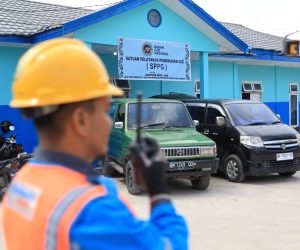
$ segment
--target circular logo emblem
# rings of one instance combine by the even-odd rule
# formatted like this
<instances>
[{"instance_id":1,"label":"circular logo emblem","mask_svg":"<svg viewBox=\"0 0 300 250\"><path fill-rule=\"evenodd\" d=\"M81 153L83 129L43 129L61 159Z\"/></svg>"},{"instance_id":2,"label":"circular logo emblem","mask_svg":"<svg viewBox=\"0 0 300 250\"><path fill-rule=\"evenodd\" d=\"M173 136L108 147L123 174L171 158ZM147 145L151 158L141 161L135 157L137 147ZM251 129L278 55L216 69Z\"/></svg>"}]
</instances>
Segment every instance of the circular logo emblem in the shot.
<instances>
[{"instance_id":1,"label":"circular logo emblem","mask_svg":"<svg viewBox=\"0 0 300 250\"><path fill-rule=\"evenodd\" d=\"M162 21L162 19L161 15L159 11L155 9L151 9L148 13L147 17L148 21L149 24L153 27L159 27Z\"/></svg>"},{"instance_id":2,"label":"circular logo emblem","mask_svg":"<svg viewBox=\"0 0 300 250\"><path fill-rule=\"evenodd\" d=\"M284 151L286 149L286 145L284 144L282 144L281 147Z\"/></svg>"},{"instance_id":3,"label":"circular logo emblem","mask_svg":"<svg viewBox=\"0 0 300 250\"><path fill-rule=\"evenodd\" d=\"M184 150L182 149L178 149L176 153L177 156L183 156L184 154Z\"/></svg>"},{"instance_id":4,"label":"circular logo emblem","mask_svg":"<svg viewBox=\"0 0 300 250\"><path fill-rule=\"evenodd\" d=\"M153 48L151 44L152 43L147 42L143 44L142 49L145 56L151 56L152 54Z\"/></svg>"}]
</instances>

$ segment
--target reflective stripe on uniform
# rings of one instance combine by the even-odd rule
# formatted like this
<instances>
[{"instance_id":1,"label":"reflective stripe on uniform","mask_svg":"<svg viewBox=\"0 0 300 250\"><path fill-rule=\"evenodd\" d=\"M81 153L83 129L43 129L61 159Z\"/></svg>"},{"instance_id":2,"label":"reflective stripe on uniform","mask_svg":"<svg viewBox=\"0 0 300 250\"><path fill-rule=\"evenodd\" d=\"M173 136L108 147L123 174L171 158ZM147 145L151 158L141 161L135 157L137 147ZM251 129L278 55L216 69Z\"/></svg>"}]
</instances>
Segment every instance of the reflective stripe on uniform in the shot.
<instances>
[{"instance_id":1,"label":"reflective stripe on uniform","mask_svg":"<svg viewBox=\"0 0 300 250\"><path fill-rule=\"evenodd\" d=\"M107 188L99 183L99 185L94 185L87 181L86 176L75 171L66 168L62 166L52 165L42 165L30 163L21 169L11 184L12 189L9 189L6 196L14 195L13 204L9 204L9 197L5 197L2 203L3 223L5 241L8 249L13 250L25 249L36 250L46 249L49 250L70 250L70 229L74 221L87 204L94 199L105 196L108 192ZM34 192L35 196L31 204L22 202L32 190L39 190L39 192ZM11 206L16 205L18 209ZM52 184L55 179L55 185ZM26 204L26 210L23 208Z\"/></svg>"},{"instance_id":2,"label":"reflective stripe on uniform","mask_svg":"<svg viewBox=\"0 0 300 250\"><path fill-rule=\"evenodd\" d=\"M48 227L47 226L46 250L56 250L57 246L58 232L58 228L59 222L69 206L81 195L88 191L88 190L94 188L91 186L86 186L84 187L76 188L76 189L72 191L63 198L57 206L50 217Z\"/></svg>"}]
</instances>

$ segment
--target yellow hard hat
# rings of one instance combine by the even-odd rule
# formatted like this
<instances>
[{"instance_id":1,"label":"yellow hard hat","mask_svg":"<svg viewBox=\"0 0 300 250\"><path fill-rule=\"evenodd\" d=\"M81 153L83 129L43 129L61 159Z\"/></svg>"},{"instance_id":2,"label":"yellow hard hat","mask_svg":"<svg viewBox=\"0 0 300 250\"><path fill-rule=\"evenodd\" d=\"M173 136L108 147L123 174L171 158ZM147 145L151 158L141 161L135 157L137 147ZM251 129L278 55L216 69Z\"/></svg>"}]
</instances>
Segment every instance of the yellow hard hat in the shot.
<instances>
[{"instance_id":1,"label":"yellow hard hat","mask_svg":"<svg viewBox=\"0 0 300 250\"><path fill-rule=\"evenodd\" d=\"M123 91L111 84L106 70L100 58L81 41L68 38L59 38L46 41L31 48L20 59L15 73L13 85L13 98L10 104L11 107L26 108L31 108L70 103L108 96L121 96Z\"/></svg>"}]
</instances>

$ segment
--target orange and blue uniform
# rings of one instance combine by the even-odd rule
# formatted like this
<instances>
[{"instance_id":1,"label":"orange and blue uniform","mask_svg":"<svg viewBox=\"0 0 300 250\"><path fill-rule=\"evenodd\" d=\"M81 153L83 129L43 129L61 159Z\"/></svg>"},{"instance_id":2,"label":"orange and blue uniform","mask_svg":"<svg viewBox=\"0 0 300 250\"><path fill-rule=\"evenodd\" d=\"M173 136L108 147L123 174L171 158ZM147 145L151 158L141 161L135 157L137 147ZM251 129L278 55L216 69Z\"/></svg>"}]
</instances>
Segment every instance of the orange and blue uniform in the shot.
<instances>
[{"instance_id":1,"label":"orange and blue uniform","mask_svg":"<svg viewBox=\"0 0 300 250\"><path fill-rule=\"evenodd\" d=\"M187 249L188 232L184 218L177 214L171 202L167 201L158 202L151 210L151 216L149 221L144 221L137 218L133 210L123 197L119 194L114 183L108 178L100 177L93 173L92 168L86 163L76 157L61 153L39 149L35 153L35 159L25 165L17 175L8 190L3 202L3 225L5 242L8 250L31 249L57 250L78 249L105 249L109 250L118 249Z\"/></svg>"}]
</instances>

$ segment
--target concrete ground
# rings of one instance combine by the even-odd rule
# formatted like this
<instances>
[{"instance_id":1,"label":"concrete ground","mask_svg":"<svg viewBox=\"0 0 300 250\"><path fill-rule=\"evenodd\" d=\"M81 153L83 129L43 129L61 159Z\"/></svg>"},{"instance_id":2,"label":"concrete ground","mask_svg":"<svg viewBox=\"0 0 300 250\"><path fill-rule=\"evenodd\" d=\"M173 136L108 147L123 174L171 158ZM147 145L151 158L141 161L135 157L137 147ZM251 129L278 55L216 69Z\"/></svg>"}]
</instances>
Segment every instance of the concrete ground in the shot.
<instances>
[{"instance_id":1,"label":"concrete ground","mask_svg":"<svg viewBox=\"0 0 300 250\"><path fill-rule=\"evenodd\" d=\"M213 177L209 189L205 191L200 191L192 190L189 180L170 180L168 183L174 202L179 212L184 215L188 223L190 234L190 250L196 250L205 249L212 250L216 249L229 250L261 250L272 250L281 249L293 250L300 249L300 172L293 177L286 178L275 175L263 177L255 177L249 178L243 183L239 184L235 183L231 183L221 177ZM123 178L116 178L115 180L121 192L130 200L140 217L146 219L149 214L149 207L147 195L133 196L128 193L124 184ZM0 246L3 240L0 237Z\"/></svg>"},{"instance_id":2,"label":"concrete ground","mask_svg":"<svg viewBox=\"0 0 300 250\"><path fill-rule=\"evenodd\" d=\"M200 191L192 190L189 180L173 180L169 181L169 187L171 191L174 202L179 212L184 215L188 223L190 234L190 249L194 250L207 249L212 250L216 249L229 250L261 250L280 250L284 249L293 250L300 249L300 172L293 177L282 177L278 175L274 175L262 177L253 177L249 178L243 183L231 183L221 177L213 177L208 190L204 191ZM129 195L122 179L117 179L121 192L125 194L131 202L141 217L146 218L149 213L148 200L146 195L140 196L135 196Z\"/></svg>"}]
</instances>

